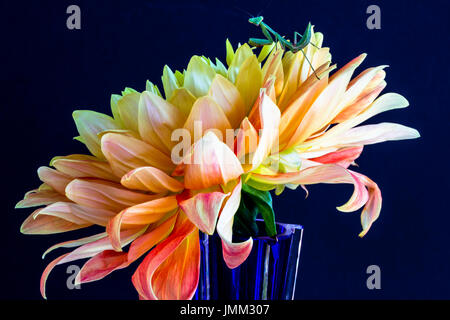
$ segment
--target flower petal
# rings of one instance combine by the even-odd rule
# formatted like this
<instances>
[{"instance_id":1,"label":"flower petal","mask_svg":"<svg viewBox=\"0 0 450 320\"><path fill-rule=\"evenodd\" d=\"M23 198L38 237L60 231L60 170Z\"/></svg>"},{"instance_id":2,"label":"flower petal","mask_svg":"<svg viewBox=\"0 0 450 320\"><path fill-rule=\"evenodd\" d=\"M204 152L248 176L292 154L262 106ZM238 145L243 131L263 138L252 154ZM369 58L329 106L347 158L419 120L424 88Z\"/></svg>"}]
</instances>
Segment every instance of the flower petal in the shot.
<instances>
[{"instance_id":1,"label":"flower petal","mask_svg":"<svg viewBox=\"0 0 450 320\"><path fill-rule=\"evenodd\" d=\"M62 218L49 215L39 215L39 213L43 208L38 209L28 216L22 224L20 229L21 233L26 234L52 234L65 232L79 229L84 228L90 225L89 223L79 224L69 221Z\"/></svg>"},{"instance_id":2,"label":"flower petal","mask_svg":"<svg viewBox=\"0 0 450 320\"><path fill-rule=\"evenodd\" d=\"M117 251L121 251L121 238L120 240L122 224L135 227L135 225L147 225L158 221L171 212L173 212L179 207L175 196L169 196L139 204L122 211L109 221L107 228L107 232L110 238L113 248Z\"/></svg>"},{"instance_id":3,"label":"flower petal","mask_svg":"<svg viewBox=\"0 0 450 320\"><path fill-rule=\"evenodd\" d=\"M140 167L129 172L122 177L121 182L122 185L129 189L132 189L146 191L150 191L154 193L164 193L168 191L173 192L178 192L182 191L184 187L182 183L175 179L171 177L162 171L156 168L152 167Z\"/></svg>"},{"instance_id":4,"label":"flower petal","mask_svg":"<svg viewBox=\"0 0 450 320\"><path fill-rule=\"evenodd\" d=\"M98 134L106 130L113 129L121 129L118 123L112 118L106 115L92 111L84 110L79 110L72 113L78 131L83 142L92 154L100 159L104 159L103 153L102 153L100 145L100 139L98 138Z\"/></svg>"},{"instance_id":5,"label":"flower petal","mask_svg":"<svg viewBox=\"0 0 450 320\"><path fill-rule=\"evenodd\" d=\"M323 164L332 163L337 164L345 168L347 168L359 157L363 150L363 146L359 146L355 147L343 148L337 151L328 153L319 157L309 159L312 161L318 162Z\"/></svg>"},{"instance_id":6,"label":"flower petal","mask_svg":"<svg viewBox=\"0 0 450 320\"><path fill-rule=\"evenodd\" d=\"M104 233L101 233L86 237L78 239L63 242L56 244L52 246L43 253L42 258L43 260L47 254L56 249L61 248L69 248L76 247L89 243L99 240L99 239L107 237L107 232L102 232Z\"/></svg>"},{"instance_id":7,"label":"flower petal","mask_svg":"<svg viewBox=\"0 0 450 320\"><path fill-rule=\"evenodd\" d=\"M252 170L256 169L273 150L274 147L278 149L278 135L281 115L279 109L267 95L262 90L259 99L259 117L261 125L261 130L258 145L251 158ZM275 153L279 151L276 149Z\"/></svg>"},{"instance_id":8,"label":"flower petal","mask_svg":"<svg viewBox=\"0 0 450 320\"><path fill-rule=\"evenodd\" d=\"M174 74L170 68L169 66L165 65L163 71L162 81L165 94L166 100L168 100L172 97L174 90L178 89L178 82Z\"/></svg>"},{"instance_id":9,"label":"flower petal","mask_svg":"<svg viewBox=\"0 0 450 320\"><path fill-rule=\"evenodd\" d=\"M228 267L232 269L237 267L245 261L249 255L252 249L253 241L251 237L247 240L243 242L233 243L232 238L232 229L234 220L234 216L239 207L241 195L242 182L240 181L234 188L230 196L227 200L221 212L217 225L217 231L222 240L223 258Z\"/></svg>"},{"instance_id":10,"label":"flower petal","mask_svg":"<svg viewBox=\"0 0 450 320\"><path fill-rule=\"evenodd\" d=\"M140 93L136 92L132 92L125 94L122 98L117 101L117 109L121 120L125 128L131 130L135 132L139 132L138 127L138 113L139 107Z\"/></svg>"},{"instance_id":11,"label":"flower petal","mask_svg":"<svg viewBox=\"0 0 450 320\"><path fill-rule=\"evenodd\" d=\"M72 179L71 177L63 173L57 171L48 167L43 167L39 168L37 172L40 179L43 182L49 186L54 190L63 195L65 194L65 189L67 185Z\"/></svg>"},{"instance_id":12,"label":"flower petal","mask_svg":"<svg viewBox=\"0 0 450 320\"><path fill-rule=\"evenodd\" d=\"M174 90L174 91L169 101L170 103L178 108L185 118L187 118L191 111L193 105L196 100L195 96L191 93L185 88L181 88Z\"/></svg>"},{"instance_id":13,"label":"flower petal","mask_svg":"<svg viewBox=\"0 0 450 320\"><path fill-rule=\"evenodd\" d=\"M344 121L336 125L328 130L322 135L309 141L302 143L297 147L301 149L324 148L340 144L339 143L339 136L345 132L370 118L380 113L390 110L407 107L409 104L407 100L401 95L394 93L388 93L381 96L377 99L365 110L357 116Z\"/></svg>"},{"instance_id":14,"label":"flower petal","mask_svg":"<svg viewBox=\"0 0 450 320\"><path fill-rule=\"evenodd\" d=\"M181 211L173 230L169 237L159 244L150 252L139 266L133 276L132 281L141 298L144 299L165 299L169 300L178 299L191 299L196 291L199 277L200 261L200 251L198 230Z\"/></svg>"},{"instance_id":15,"label":"flower petal","mask_svg":"<svg viewBox=\"0 0 450 320\"><path fill-rule=\"evenodd\" d=\"M14 208L26 208L45 205L60 201L67 201L68 199L63 195L53 190L42 190L36 189L26 193L23 200L19 201Z\"/></svg>"},{"instance_id":16,"label":"flower petal","mask_svg":"<svg viewBox=\"0 0 450 320\"><path fill-rule=\"evenodd\" d=\"M192 223L194 223L201 231L210 235L214 233L218 216L224 200L228 195L221 192L198 193L191 197L188 196L188 191L184 192L184 193L177 195L178 204L185 213Z\"/></svg>"},{"instance_id":17,"label":"flower petal","mask_svg":"<svg viewBox=\"0 0 450 320\"><path fill-rule=\"evenodd\" d=\"M243 172L242 166L237 158L229 147L218 139L214 133L208 131L205 136L196 142L192 149L192 153L183 160L185 176L184 184L187 189L205 189L215 185L224 184L240 176Z\"/></svg>"},{"instance_id":18,"label":"flower petal","mask_svg":"<svg viewBox=\"0 0 450 320\"><path fill-rule=\"evenodd\" d=\"M226 136L226 130L232 128L229 121L221 107L209 96L204 96L206 97L199 98L194 104L187 120L184 125L185 129L189 130L193 142L194 142L201 138L208 129L214 129L222 134L222 138Z\"/></svg>"},{"instance_id":19,"label":"flower petal","mask_svg":"<svg viewBox=\"0 0 450 320\"><path fill-rule=\"evenodd\" d=\"M171 161L170 157L148 144L135 138L115 133L107 133L102 138L102 149L112 168L116 175L120 177L132 170L144 166L151 166L156 167L168 173L172 171L175 166Z\"/></svg>"},{"instance_id":20,"label":"flower petal","mask_svg":"<svg viewBox=\"0 0 450 320\"><path fill-rule=\"evenodd\" d=\"M190 91L194 96L199 97L203 96L207 94L212 81L216 74L214 70L202 57L198 56L193 56L190 61L188 65L184 80L184 87Z\"/></svg>"},{"instance_id":21,"label":"flower petal","mask_svg":"<svg viewBox=\"0 0 450 320\"><path fill-rule=\"evenodd\" d=\"M71 200L81 205L88 207L110 210L116 212L126 208L137 204L155 199L160 197L160 195L150 195L134 191L127 190L119 184L98 180L90 180L74 179L66 188L66 196Z\"/></svg>"},{"instance_id":22,"label":"flower petal","mask_svg":"<svg viewBox=\"0 0 450 320\"><path fill-rule=\"evenodd\" d=\"M171 139L172 131L183 126L185 118L180 110L171 104L157 95L150 92L143 92L139 104L139 131L144 141L149 143L168 154L169 154L175 144ZM155 140L159 143L154 145Z\"/></svg>"},{"instance_id":23,"label":"flower petal","mask_svg":"<svg viewBox=\"0 0 450 320\"><path fill-rule=\"evenodd\" d=\"M274 184L292 184L305 185L321 183L329 183L333 184L340 183L348 183L354 185L354 191L349 201L345 204L339 207L338 210L345 212L355 211L362 207L368 201L368 193L362 182L358 178L355 174L344 168L338 165L332 164L315 165L315 164L312 166L297 172L287 173L282 173L272 176L256 174L252 174L251 179L261 183ZM306 163L308 160L304 160Z\"/></svg>"},{"instance_id":24,"label":"flower petal","mask_svg":"<svg viewBox=\"0 0 450 320\"><path fill-rule=\"evenodd\" d=\"M64 157L56 157L51 161L50 165L55 167L58 171L74 178L96 178L108 180L113 181L118 181L118 178L114 175L110 166L107 161L100 161L92 157L92 158L85 157L84 155L72 155Z\"/></svg>"},{"instance_id":25,"label":"flower petal","mask_svg":"<svg viewBox=\"0 0 450 320\"><path fill-rule=\"evenodd\" d=\"M245 115L245 106L240 93L236 87L228 80L224 77L220 75L216 75L210 87L208 95L214 99L224 112L231 125L233 128L237 127Z\"/></svg>"},{"instance_id":26,"label":"flower petal","mask_svg":"<svg viewBox=\"0 0 450 320\"><path fill-rule=\"evenodd\" d=\"M236 87L240 93L245 105L245 114L248 114L250 110L258 96L262 83L262 73L260 65L255 55L250 55L242 64L239 69L239 73L237 75L235 83Z\"/></svg>"},{"instance_id":27,"label":"flower petal","mask_svg":"<svg viewBox=\"0 0 450 320\"><path fill-rule=\"evenodd\" d=\"M337 138L340 145L366 145L395 140L414 139L420 137L419 132L415 129L398 124L392 123L380 123L378 124L366 125L353 128L342 134Z\"/></svg>"},{"instance_id":28,"label":"flower petal","mask_svg":"<svg viewBox=\"0 0 450 320\"><path fill-rule=\"evenodd\" d=\"M362 62L367 55L363 54L351 61L332 76L328 85L320 94L307 111L295 133L292 137L289 145L297 145L306 140L310 136L322 128L327 126L340 111L339 104L345 96L345 92L351 77L354 71Z\"/></svg>"}]
</instances>

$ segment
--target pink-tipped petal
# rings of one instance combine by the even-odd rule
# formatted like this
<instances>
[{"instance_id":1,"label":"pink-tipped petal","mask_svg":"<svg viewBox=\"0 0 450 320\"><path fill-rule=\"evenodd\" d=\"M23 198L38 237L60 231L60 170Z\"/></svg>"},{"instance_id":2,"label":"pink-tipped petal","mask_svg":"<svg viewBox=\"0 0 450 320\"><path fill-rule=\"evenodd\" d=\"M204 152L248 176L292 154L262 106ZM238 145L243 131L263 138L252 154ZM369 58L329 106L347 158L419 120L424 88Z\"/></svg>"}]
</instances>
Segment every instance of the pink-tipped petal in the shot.
<instances>
[{"instance_id":1,"label":"pink-tipped petal","mask_svg":"<svg viewBox=\"0 0 450 320\"><path fill-rule=\"evenodd\" d=\"M196 142L192 149L192 153L183 159L185 178L184 182L187 189L205 189L215 185L224 184L239 177L243 172L241 164L231 149L227 145L220 141L214 133L208 131L205 136Z\"/></svg>"},{"instance_id":2,"label":"pink-tipped petal","mask_svg":"<svg viewBox=\"0 0 450 320\"><path fill-rule=\"evenodd\" d=\"M177 199L181 208L186 214L192 223L194 223L201 231L210 235L214 233L218 216L224 200L228 195L220 192L199 193L191 197L186 198L187 191L177 196Z\"/></svg>"},{"instance_id":3,"label":"pink-tipped petal","mask_svg":"<svg viewBox=\"0 0 450 320\"><path fill-rule=\"evenodd\" d=\"M194 294L198 284L200 264L200 251L198 229L190 221L184 213L180 212L173 230L169 237L156 246L145 258L139 266L133 276L132 281L141 298L150 300L163 299L191 299Z\"/></svg>"},{"instance_id":4,"label":"pink-tipped petal","mask_svg":"<svg viewBox=\"0 0 450 320\"><path fill-rule=\"evenodd\" d=\"M249 255L252 249L253 241L251 237L247 240L243 242L233 243L232 238L232 231L234 216L239 207L241 195L242 182L240 180L233 190L230 196L226 202L221 212L217 225L217 231L222 240L223 258L228 267L232 269L237 267L245 261Z\"/></svg>"},{"instance_id":5,"label":"pink-tipped petal","mask_svg":"<svg viewBox=\"0 0 450 320\"><path fill-rule=\"evenodd\" d=\"M334 152L328 153L322 156L309 159L312 161L318 162L324 164L328 164L332 163L337 164L345 168L347 168L359 157L363 150L363 146L359 146L355 147L343 148L339 150Z\"/></svg>"}]
</instances>

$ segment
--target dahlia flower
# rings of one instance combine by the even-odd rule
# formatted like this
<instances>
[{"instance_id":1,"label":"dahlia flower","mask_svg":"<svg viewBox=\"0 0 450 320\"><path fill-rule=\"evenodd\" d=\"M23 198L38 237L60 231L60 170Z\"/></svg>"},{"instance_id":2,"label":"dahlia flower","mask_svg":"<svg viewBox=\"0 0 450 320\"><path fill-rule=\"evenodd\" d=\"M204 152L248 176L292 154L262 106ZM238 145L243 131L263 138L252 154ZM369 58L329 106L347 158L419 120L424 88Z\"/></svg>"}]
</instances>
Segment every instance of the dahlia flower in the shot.
<instances>
[{"instance_id":1,"label":"dahlia flower","mask_svg":"<svg viewBox=\"0 0 450 320\"><path fill-rule=\"evenodd\" d=\"M420 137L416 130L398 124L384 123L358 126L372 116L391 109L408 107L408 101L398 94L390 93L377 97L386 85L384 66L369 68L352 79L353 73L367 55L362 54L331 75L334 68L328 48L322 48L323 34L316 32L305 51L319 78L314 73L302 52L292 53L274 45L264 46L259 54L246 43L234 50L228 40L226 44L226 67L218 58L214 61L202 56L192 56L186 70L173 72L168 66L164 67L162 78L164 94L149 80L143 93L127 87L120 95L113 94L111 98L112 116L86 110L74 111L73 116L80 136L75 138L86 146L91 155L75 154L53 158L49 166L37 169L42 185L27 193L16 208L39 207L22 223L21 232L25 234L49 234L65 232L95 225L105 227L105 232L53 245L43 256L58 248L76 248L52 261L44 271L41 280L41 293L45 298L45 281L54 266L88 257L75 281L81 283L98 280L146 255L131 279L141 299L191 299L198 285L200 261L199 231L212 235L216 230L222 241L224 262L231 268L239 266L248 256L252 248L252 238L242 242L233 242L233 222L241 200L241 192L245 187L263 191L274 190L278 195L287 187L291 189L317 183L345 183L354 185L354 191L349 201L337 209L348 213L363 208L361 215L362 230L360 236L365 235L379 215L381 207L381 194L377 185L368 177L349 169L366 145L391 140L409 139Z\"/></svg>"}]
</instances>

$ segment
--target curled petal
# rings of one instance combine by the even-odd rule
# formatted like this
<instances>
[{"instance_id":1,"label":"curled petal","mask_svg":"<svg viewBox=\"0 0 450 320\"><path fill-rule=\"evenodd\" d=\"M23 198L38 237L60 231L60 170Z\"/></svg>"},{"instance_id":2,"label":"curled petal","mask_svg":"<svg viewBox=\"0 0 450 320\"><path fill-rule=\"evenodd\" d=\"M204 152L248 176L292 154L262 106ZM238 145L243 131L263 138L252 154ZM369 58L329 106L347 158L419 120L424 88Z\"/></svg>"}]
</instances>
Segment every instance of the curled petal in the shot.
<instances>
[{"instance_id":1,"label":"curled petal","mask_svg":"<svg viewBox=\"0 0 450 320\"><path fill-rule=\"evenodd\" d=\"M104 233L101 233L86 237L78 239L63 242L56 244L52 246L43 253L42 258L43 260L47 254L56 249L61 248L69 248L76 247L89 243L99 240L99 239L107 237L107 232L102 232Z\"/></svg>"},{"instance_id":2,"label":"curled petal","mask_svg":"<svg viewBox=\"0 0 450 320\"><path fill-rule=\"evenodd\" d=\"M66 157L57 157L52 160L50 164L55 167L58 171L74 178L96 178L108 180L113 181L117 181L118 179L113 173L111 168L107 161L100 161L93 157L87 157L83 155L71 155Z\"/></svg>"},{"instance_id":3,"label":"curled petal","mask_svg":"<svg viewBox=\"0 0 450 320\"><path fill-rule=\"evenodd\" d=\"M112 250L114 249L110 242L110 240L107 236L98 240L82 245L84 246L79 247L71 252L58 262L58 264L61 264L81 259L88 258L92 257L101 252L107 250ZM121 232L120 240L121 238L121 246L123 247L127 245L137 238L145 232L147 228L147 226L144 227L140 226L137 228L125 230Z\"/></svg>"},{"instance_id":4,"label":"curled petal","mask_svg":"<svg viewBox=\"0 0 450 320\"><path fill-rule=\"evenodd\" d=\"M136 225L147 225L155 222L161 219L168 214L175 211L179 205L174 195L169 197L166 197L139 204L122 211L109 221L107 228L107 232L109 235L113 248L117 251L121 251L121 229L122 225L126 225L136 227Z\"/></svg>"},{"instance_id":5,"label":"curled petal","mask_svg":"<svg viewBox=\"0 0 450 320\"><path fill-rule=\"evenodd\" d=\"M236 156L240 159L247 154L252 153L256 150L258 143L259 138L258 133L249 120L246 117L242 122L236 138L235 143Z\"/></svg>"},{"instance_id":6,"label":"curled petal","mask_svg":"<svg viewBox=\"0 0 450 320\"><path fill-rule=\"evenodd\" d=\"M127 253L123 252L118 252L111 250L106 250L99 253L90 259L85 263L80 271L77 275L75 279L75 285L95 281L103 278L115 270L127 267L129 265L127 257Z\"/></svg>"},{"instance_id":7,"label":"curled petal","mask_svg":"<svg viewBox=\"0 0 450 320\"><path fill-rule=\"evenodd\" d=\"M156 193L163 193L168 191L173 192L179 192L183 190L183 184L177 180L171 177L162 171L156 168L152 167L140 167L129 172L121 178L121 184L129 189L133 189L145 191L150 191Z\"/></svg>"},{"instance_id":8,"label":"curled petal","mask_svg":"<svg viewBox=\"0 0 450 320\"><path fill-rule=\"evenodd\" d=\"M321 183L329 183L333 184L340 183L348 183L354 185L354 191L349 201L345 204L339 207L338 210L345 212L355 211L362 207L368 201L368 193L364 185L356 175L348 170L340 166L332 164L316 165L312 165L312 166L297 172L286 173L282 173L271 176L256 174L252 174L251 179L261 183L274 184L296 184L305 185ZM305 163L308 160L304 160Z\"/></svg>"},{"instance_id":9,"label":"curled petal","mask_svg":"<svg viewBox=\"0 0 450 320\"><path fill-rule=\"evenodd\" d=\"M40 287L41 295L46 299L45 287L48 276L55 266L61 264L81 259L93 257L97 254L106 250L111 250L112 248L109 242L109 240L106 236L100 239L86 244L80 247L69 253L63 255L57 258L50 263L45 269L41 277L40 283ZM145 232L146 228L138 230L127 230L123 232L122 237L123 241L122 246L126 245L132 241Z\"/></svg>"},{"instance_id":10,"label":"curled petal","mask_svg":"<svg viewBox=\"0 0 450 320\"><path fill-rule=\"evenodd\" d=\"M200 264L200 250L198 230L190 221L184 213L180 212L173 230L169 237L156 246L145 258L139 266L133 276L132 281L139 294L140 298L152 300L159 299L166 299L170 300L179 299L191 299L194 294L198 284Z\"/></svg>"},{"instance_id":11,"label":"curled petal","mask_svg":"<svg viewBox=\"0 0 450 320\"><path fill-rule=\"evenodd\" d=\"M378 219L381 209L382 203L382 199L381 192L378 187L377 184L367 177L357 173L353 173L365 184L369 191L369 198L366 205L363 210L361 214L361 222L363 229L359 235L359 237L363 237L368 231L372 225L374 221Z\"/></svg>"},{"instance_id":12,"label":"curled petal","mask_svg":"<svg viewBox=\"0 0 450 320\"><path fill-rule=\"evenodd\" d=\"M230 196L227 200L221 212L217 225L217 231L222 240L223 257L225 262L229 268L236 268L246 260L252 250L253 241L251 237L247 240L243 242L233 243L232 238L232 231L234 216L239 207L241 195L242 182L240 181L233 190Z\"/></svg>"},{"instance_id":13,"label":"curled petal","mask_svg":"<svg viewBox=\"0 0 450 320\"><path fill-rule=\"evenodd\" d=\"M330 163L337 164L345 168L347 168L359 157L362 152L363 148L361 145L356 147L343 148L337 151L328 153L322 156L316 158L312 158L309 160L325 164Z\"/></svg>"},{"instance_id":14,"label":"curled petal","mask_svg":"<svg viewBox=\"0 0 450 320\"><path fill-rule=\"evenodd\" d=\"M42 181L56 191L63 195L65 194L65 189L67 185L72 179L73 178L63 173L57 171L48 167L40 167L38 170L38 175L41 181Z\"/></svg>"},{"instance_id":15,"label":"curled petal","mask_svg":"<svg viewBox=\"0 0 450 320\"><path fill-rule=\"evenodd\" d=\"M190 221L196 225L201 231L210 235L214 233L218 216L224 200L228 195L221 192L199 193L189 198L186 192L177 196L178 203L181 208L186 214Z\"/></svg>"},{"instance_id":16,"label":"curled petal","mask_svg":"<svg viewBox=\"0 0 450 320\"><path fill-rule=\"evenodd\" d=\"M71 200L79 204L87 207L103 209L117 212L128 207L160 197L159 195L150 195L139 192L127 190L119 184L98 180L90 180L74 179L66 188L66 196Z\"/></svg>"},{"instance_id":17,"label":"curled petal","mask_svg":"<svg viewBox=\"0 0 450 320\"><path fill-rule=\"evenodd\" d=\"M117 176L121 177L128 172L139 167L146 166L151 166L156 167L166 172L171 172L174 167L170 157L148 144L140 140L122 134L112 133L107 133L102 138L102 149L113 170Z\"/></svg>"},{"instance_id":18,"label":"curled petal","mask_svg":"<svg viewBox=\"0 0 450 320\"><path fill-rule=\"evenodd\" d=\"M26 208L45 205L51 204L55 202L62 201L69 201L64 195L53 190L43 190L35 189L25 194L24 199L20 201L16 204L15 208Z\"/></svg>"},{"instance_id":19,"label":"curled petal","mask_svg":"<svg viewBox=\"0 0 450 320\"><path fill-rule=\"evenodd\" d=\"M206 97L199 98L194 104L191 111L183 127L189 131L193 142L197 141L208 129L212 129L221 133L222 137L220 138L226 137L226 130L232 128L230 123L221 107L209 96L204 96Z\"/></svg>"},{"instance_id":20,"label":"curled petal","mask_svg":"<svg viewBox=\"0 0 450 320\"><path fill-rule=\"evenodd\" d=\"M170 218L153 228L146 231L143 235L139 237L131 243L128 253L124 252L119 252L111 250L106 250L96 255L86 262L78 274L75 283L79 283L79 284L98 280L106 276L112 272L118 269L124 268L128 266L169 235L173 228L177 215L172 215Z\"/></svg>"},{"instance_id":21,"label":"curled petal","mask_svg":"<svg viewBox=\"0 0 450 320\"><path fill-rule=\"evenodd\" d=\"M46 282L48 277L50 273L53 269L62 259L68 255L69 254L65 254L61 256L52 261L44 270L40 280L40 290L41 294L44 299L47 299L45 287L46 287Z\"/></svg>"},{"instance_id":22,"label":"curled petal","mask_svg":"<svg viewBox=\"0 0 450 320\"><path fill-rule=\"evenodd\" d=\"M205 136L196 142L193 147L192 152L183 161L185 176L185 187L188 189L204 189L215 185L224 184L240 176L243 172L242 166L237 158L229 147L218 139L214 133L208 131Z\"/></svg>"},{"instance_id":23,"label":"curled petal","mask_svg":"<svg viewBox=\"0 0 450 320\"><path fill-rule=\"evenodd\" d=\"M40 215L39 212L43 209L41 208L33 212L22 224L20 231L24 234L52 234L65 232L79 229L84 228L90 225L89 223L78 224L59 217L48 215Z\"/></svg>"},{"instance_id":24,"label":"curled petal","mask_svg":"<svg viewBox=\"0 0 450 320\"><path fill-rule=\"evenodd\" d=\"M261 125L261 130L258 145L252 156L251 161L252 170L257 168L271 152L277 153L278 149L274 151L273 148L278 148L278 136L280 121L280 111L270 98L262 91L260 95L259 110L259 117Z\"/></svg>"}]
</instances>

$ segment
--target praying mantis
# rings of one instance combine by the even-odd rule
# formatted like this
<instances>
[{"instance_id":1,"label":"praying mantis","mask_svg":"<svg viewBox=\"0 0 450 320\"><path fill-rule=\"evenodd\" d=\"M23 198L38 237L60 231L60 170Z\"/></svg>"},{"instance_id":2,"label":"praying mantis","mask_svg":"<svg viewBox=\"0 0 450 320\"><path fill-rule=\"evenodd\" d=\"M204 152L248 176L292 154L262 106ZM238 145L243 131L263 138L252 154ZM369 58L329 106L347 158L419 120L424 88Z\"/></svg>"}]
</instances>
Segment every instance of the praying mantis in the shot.
<instances>
[{"instance_id":1,"label":"praying mantis","mask_svg":"<svg viewBox=\"0 0 450 320\"><path fill-rule=\"evenodd\" d=\"M294 41L292 42L284 38L265 23L263 22L263 18L264 17L260 16L249 18L250 23L258 27L260 27L263 34L266 38L265 39L255 38L250 38L248 42L250 45L258 47L271 44L274 42L274 38L282 47L284 49L286 48L294 53L301 51L308 63L311 67L317 79L320 80L307 56L303 50L308 44L310 44L317 48L319 48L311 42L312 32L312 26L309 22L303 35L297 32L294 33ZM297 40L298 35L301 38L298 42Z\"/></svg>"}]
</instances>

